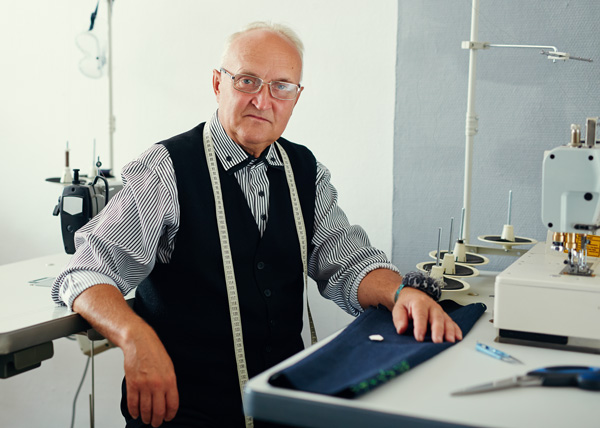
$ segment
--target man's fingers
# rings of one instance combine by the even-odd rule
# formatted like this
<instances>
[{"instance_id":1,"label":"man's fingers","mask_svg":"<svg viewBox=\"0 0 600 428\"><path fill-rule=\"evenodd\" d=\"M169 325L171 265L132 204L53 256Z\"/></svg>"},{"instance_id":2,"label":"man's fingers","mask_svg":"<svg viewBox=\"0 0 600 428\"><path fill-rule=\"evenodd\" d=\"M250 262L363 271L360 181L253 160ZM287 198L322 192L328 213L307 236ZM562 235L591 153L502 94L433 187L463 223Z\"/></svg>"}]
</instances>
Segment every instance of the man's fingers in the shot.
<instances>
[{"instance_id":1,"label":"man's fingers","mask_svg":"<svg viewBox=\"0 0 600 428\"><path fill-rule=\"evenodd\" d=\"M167 389L166 398L166 409L165 420L168 421L172 420L175 416L177 412L179 405L179 400L178 391L176 385L168 390Z\"/></svg>"},{"instance_id":2,"label":"man's fingers","mask_svg":"<svg viewBox=\"0 0 600 428\"><path fill-rule=\"evenodd\" d=\"M154 427L159 427L163 422L165 418L166 411L165 394L158 392L152 395L151 414L151 425Z\"/></svg>"},{"instance_id":3,"label":"man's fingers","mask_svg":"<svg viewBox=\"0 0 600 428\"><path fill-rule=\"evenodd\" d=\"M128 410L133 419L137 419L139 416L139 393L138 389L134 387L126 380L127 396L127 400Z\"/></svg>"},{"instance_id":4,"label":"man's fingers","mask_svg":"<svg viewBox=\"0 0 600 428\"><path fill-rule=\"evenodd\" d=\"M172 420L175 416L179 407L179 399L177 385L174 379L166 391L160 389L153 391L151 388L139 387L131 382L127 382L127 404L130 415L135 419L141 418L144 423L156 427L160 426L163 422Z\"/></svg>"},{"instance_id":5,"label":"man's fingers","mask_svg":"<svg viewBox=\"0 0 600 428\"><path fill-rule=\"evenodd\" d=\"M416 306L411 312L413 320L414 337L418 341L422 341L424 340L428 325L428 312L425 308L421 306Z\"/></svg>"},{"instance_id":6,"label":"man's fingers","mask_svg":"<svg viewBox=\"0 0 600 428\"><path fill-rule=\"evenodd\" d=\"M146 424L150 423L152 419L152 397L151 393L147 390L143 390L140 392L139 405L139 410L142 421Z\"/></svg>"},{"instance_id":7,"label":"man's fingers","mask_svg":"<svg viewBox=\"0 0 600 428\"><path fill-rule=\"evenodd\" d=\"M405 308L401 305L398 304L394 306L392 313L393 321L397 334L403 334L408 327L409 321L409 317L407 312Z\"/></svg>"},{"instance_id":8,"label":"man's fingers","mask_svg":"<svg viewBox=\"0 0 600 428\"><path fill-rule=\"evenodd\" d=\"M435 307L431 309L430 317L431 329L432 341L435 343L441 343L443 340L446 327L446 318L444 313L440 310Z\"/></svg>"},{"instance_id":9,"label":"man's fingers","mask_svg":"<svg viewBox=\"0 0 600 428\"><path fill-rule=\"evenodd\" d=\"M455 339L459 341L463 339L462 332L462 331L458 325L453 321L452 322L452 323L454 330Z\"/></svg>"}]
</instances>

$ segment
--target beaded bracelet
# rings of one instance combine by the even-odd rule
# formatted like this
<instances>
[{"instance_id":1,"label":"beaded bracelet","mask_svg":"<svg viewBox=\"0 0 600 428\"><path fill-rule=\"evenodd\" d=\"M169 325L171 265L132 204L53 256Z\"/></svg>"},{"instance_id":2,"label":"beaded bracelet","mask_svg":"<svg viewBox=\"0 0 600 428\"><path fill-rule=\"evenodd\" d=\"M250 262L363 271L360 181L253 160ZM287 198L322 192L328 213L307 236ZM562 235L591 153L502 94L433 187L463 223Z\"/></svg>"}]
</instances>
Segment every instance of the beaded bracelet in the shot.
<instances>
[{"instance_id":1,"label":"beaded bracelet","mask_svg":"<svg viewBox=\"0 0 600 428\"><path fill-rule=\"evenodd\" d=\"M439 279L433 278L421 272L410 272L404 275L402 283L396 291L394 298L394 304L397 300L400 292L405 286L418 289L424 292L437 301L438 301L441 296L442 281Z\"/></svg>"},{"instance_id":2,"label":"beaded bracelet","mask_svg":"<svg viewBox=\"0 0 600 428\"><path fill-rule=\"evenodd\" d=\"M395 293L394 298L394 305L397 301L399 296L400 291L404 288L405 284L401 283Z\"/></svg>"}]
</instances>

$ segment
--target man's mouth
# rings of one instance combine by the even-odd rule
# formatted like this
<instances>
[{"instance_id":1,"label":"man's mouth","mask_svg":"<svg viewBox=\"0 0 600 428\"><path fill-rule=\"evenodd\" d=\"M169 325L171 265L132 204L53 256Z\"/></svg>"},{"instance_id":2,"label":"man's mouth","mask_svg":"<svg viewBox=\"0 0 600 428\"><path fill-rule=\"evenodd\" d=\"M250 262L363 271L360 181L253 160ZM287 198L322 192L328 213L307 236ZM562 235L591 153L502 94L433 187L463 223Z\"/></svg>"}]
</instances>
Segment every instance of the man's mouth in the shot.
<instances>
[{"instance_id":1,"label":"man's mouth","mask_svg":"<svg viewBox=\"0 0 600 428\"><path fill-rule=\"evenodd\" d=\"M266 122L270 122L269 120L263 117L255 115L249 114L251 115L247 115L247 117L257 120Z\"/></svg>"}]
</instances>

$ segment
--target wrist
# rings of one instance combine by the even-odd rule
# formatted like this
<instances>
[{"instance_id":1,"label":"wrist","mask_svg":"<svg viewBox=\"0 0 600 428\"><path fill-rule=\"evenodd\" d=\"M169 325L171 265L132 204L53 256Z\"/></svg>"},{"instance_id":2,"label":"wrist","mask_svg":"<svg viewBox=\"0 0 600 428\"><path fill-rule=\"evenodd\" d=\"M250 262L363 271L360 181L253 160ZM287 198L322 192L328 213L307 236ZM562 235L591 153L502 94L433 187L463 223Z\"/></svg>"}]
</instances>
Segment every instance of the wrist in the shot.
<instances>
[{"instance_id":1,"label":"wrist","mask_svg":"<svg viewBox=\"0 0 600 428\"><path fill-rule=\"evenodd\" d=\"M393 301L395 305L397 301L400 293L405 286L405 284L403 283L401 283L396 290L394 294L394 296Z\"/></svg>"}]
</instances>

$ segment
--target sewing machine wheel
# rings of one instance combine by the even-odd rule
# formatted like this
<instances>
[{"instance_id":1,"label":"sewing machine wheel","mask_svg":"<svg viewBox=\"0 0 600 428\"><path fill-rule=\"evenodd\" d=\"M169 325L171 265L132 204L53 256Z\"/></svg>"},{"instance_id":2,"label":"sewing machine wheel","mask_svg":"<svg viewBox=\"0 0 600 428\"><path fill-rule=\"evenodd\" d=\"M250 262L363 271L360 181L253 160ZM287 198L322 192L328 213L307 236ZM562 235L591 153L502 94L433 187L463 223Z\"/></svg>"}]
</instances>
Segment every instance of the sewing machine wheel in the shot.
<instances>
[{"instance_id":1,"label":"sewing machine wheel","mask_svg":"<svg viewBox=\"0 0 600 428\"><path fill-rule=\"evenodd\" d=\"M466 265L470 265L474 266L479 265L484 265L490 262L487 257L474 253L468 252L464 255L466 256L466 261L462 261L458 262ZM434 250L428 254L435 260L438 252ZM440 251L440 260L442 260L447 252L448 251Z\"/></svg>"},{"instance_id":2,"label":"sewing machine wheel","mask_svg":"<svg viewBox=\"0 0 600 428\"><path fill-rule=\"evenodd\" d=\"M448 274L444 273L444 277L450 277L454 278L461 277L471 277L478 276L479 272L477 269L462 263L455 263L455 274ZM423 272L430 272L432 268L437 263L433 262L423 262L416 265L417 269Z\"/></svg>"},{"instance_id":3,"label":"sewing machine wheel","mask_svg":"<svg viewBox=\"0 0 600 428\"><path fill-rule=\"evenodd\" d=\"M444 276L444 280L445 286L441 288L443 292L449 292L464 291L470 288L469 284L459 279L450 277Z\"/></svg>"},{"instance_id":4,"label":"sewing machine wheel","mask_svg":"<svg viewBox=\"0 0 600 428\"><path fill-rule=\"evenodd\" d=\"M522 237L515 237L515 241L511 241L504 239L502 239L500 235L483 235L478 237L479 240L485 242L500 245L506 246L521 245L525 245L536 244L537 242L535 239Z\"/></svg>"}]
</instances>

